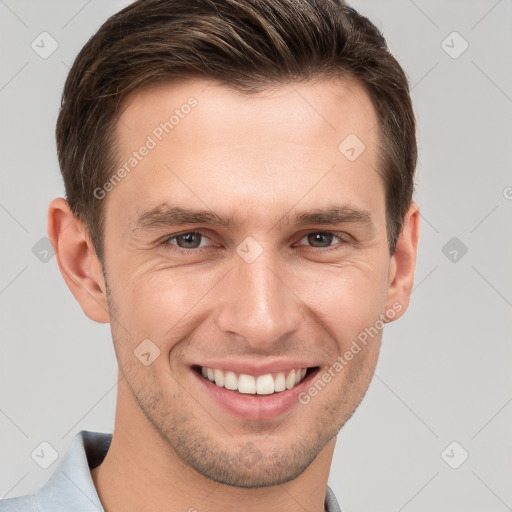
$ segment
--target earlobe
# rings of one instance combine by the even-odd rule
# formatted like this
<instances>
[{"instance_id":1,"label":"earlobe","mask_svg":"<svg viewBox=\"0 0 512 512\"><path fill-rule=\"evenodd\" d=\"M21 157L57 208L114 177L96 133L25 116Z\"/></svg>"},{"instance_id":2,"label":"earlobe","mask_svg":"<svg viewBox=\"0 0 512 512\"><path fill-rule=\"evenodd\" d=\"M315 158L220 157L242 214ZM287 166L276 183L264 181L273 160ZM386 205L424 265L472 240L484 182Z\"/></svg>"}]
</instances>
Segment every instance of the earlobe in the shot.
<instances>
[{"instance_id":1,"label":"earlobe","mask_svg":"<svg viewBox=\"0 0 512 512\"><path fill-rule=\"evenodd\" d=\"M48 211L48 235L53 247L60 271L67 285L87 316L98 323L106 323L110 322L106 297L105 286L101 264L98 259L85 227L82 222L73 215L66 200L62 198L56 198L50 203Z\"/></svg>"},{"instance_id":2,"label":"earlobe","mask_svg":"<svg viewBox=\"0 0 512 512\"><path fill-rule=\"evenodd\" d=\"M405 216L401 232L393 255L390 264L390 284L388 290L387 310L394 310L393 318L389 318L389 321L395 320L404 314L408 306L411 292L413 287L417 253L419 234L419 225L420 217L418 205L413 201Z\"/></svg>"}]
</instances>

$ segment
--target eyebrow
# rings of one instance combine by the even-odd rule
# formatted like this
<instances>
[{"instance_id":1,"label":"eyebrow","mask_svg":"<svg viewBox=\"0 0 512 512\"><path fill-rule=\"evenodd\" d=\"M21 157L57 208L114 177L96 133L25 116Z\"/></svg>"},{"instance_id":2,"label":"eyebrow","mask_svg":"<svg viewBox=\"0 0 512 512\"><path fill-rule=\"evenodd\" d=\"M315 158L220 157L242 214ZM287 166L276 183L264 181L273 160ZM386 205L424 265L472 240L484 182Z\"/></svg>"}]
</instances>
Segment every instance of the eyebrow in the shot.
<instances>
[{"instance_id":1,"label":"eyebrow","mask_svg":"<svg viewBox=\"0 0 512 512\"><path fill-rule=\"evenodd\" d=\"M225 216L210 210L194 210L165 203L139 214L131 231L148 230L165 227L173 227L190 224L198 224L231 227L237 224L236 219L232 216ZM329 207L297 212L290 221L290 213L284 215L276 224L284 225L289 224L300 226L315 224L333 225L346 223L363 225L373 233L374 225L371 212L349 205L335 205Z\"/></svg>"}]
</instances>

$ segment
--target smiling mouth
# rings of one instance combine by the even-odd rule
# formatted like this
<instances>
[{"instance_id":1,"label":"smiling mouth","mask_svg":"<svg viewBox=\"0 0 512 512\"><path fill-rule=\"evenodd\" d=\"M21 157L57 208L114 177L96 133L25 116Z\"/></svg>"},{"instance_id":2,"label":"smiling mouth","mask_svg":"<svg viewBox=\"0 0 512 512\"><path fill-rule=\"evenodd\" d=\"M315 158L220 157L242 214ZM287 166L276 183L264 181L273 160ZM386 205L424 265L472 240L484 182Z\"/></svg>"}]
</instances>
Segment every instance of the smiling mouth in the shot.
<instances>
[{"instance_id":1,"label":"smiling mouth","mask_svg":"<svg viewBox=\"0 0 512 512\"><path fill-rule=\"evenodd\" d=\"M220 387L242 394L255 395L270 395L292 389L305 379L309 374L318 369L318 367L304 368L300 368L273 373L269 373L257 376L219 369L196 366L194 369L206 379Z\"/></svg>"}]
</instances>

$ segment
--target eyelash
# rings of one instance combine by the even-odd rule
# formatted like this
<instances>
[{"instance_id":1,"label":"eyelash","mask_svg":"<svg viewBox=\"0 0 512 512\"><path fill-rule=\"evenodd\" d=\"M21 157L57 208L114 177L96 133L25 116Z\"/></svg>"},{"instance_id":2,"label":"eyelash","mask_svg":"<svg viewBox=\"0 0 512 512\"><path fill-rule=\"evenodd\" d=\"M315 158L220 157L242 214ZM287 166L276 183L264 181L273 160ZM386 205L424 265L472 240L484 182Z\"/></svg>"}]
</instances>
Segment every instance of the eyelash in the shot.
<instances>
[{"instance_id":1,"label":"eyelash","mask_svg":"<svg viewBox=\"0 0 512 512\"><path fill-rule=\"evenodd\" d=\"M206 234L200 231L187 231L168 236L163 240L163 245L167 246L172 245L174 250L184 253L189 254L195 251L201 251L202 249L206 249L209 247L201 247L186 249L171 243L171 241L176 239L177 237L190 234L200 235L204 238L211 241ZM338 239L340 244L349 244L351 237L347 233L341 232L317 231L310 231L303 236L300 241L312 234L332 235ZM327 247L316 247L304 245L313 249L317 249L324 252L335 249L338 244Z\"/></svg>"}]
</instances>

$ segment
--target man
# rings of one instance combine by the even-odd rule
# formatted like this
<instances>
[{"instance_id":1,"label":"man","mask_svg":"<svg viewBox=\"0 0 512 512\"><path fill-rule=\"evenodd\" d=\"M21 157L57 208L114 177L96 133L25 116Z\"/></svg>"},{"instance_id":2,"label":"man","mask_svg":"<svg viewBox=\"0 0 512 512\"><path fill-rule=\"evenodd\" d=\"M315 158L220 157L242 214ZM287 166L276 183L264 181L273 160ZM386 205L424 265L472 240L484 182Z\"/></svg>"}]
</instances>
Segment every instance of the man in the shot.
<instances>
[{"instance_id":1,"label":"man","mask_svg":"<svg viewBox=\"0 0 512 512\"><path fill-rule=\"evenodd\" d=\"M66 82L56 131L59 159L68 198L51 201L47 226L62 276L88 318L109 324L120 369L114 436L81 431L48 483L35 494L0 502L1 511L235 511L340 511L327 482L337 433L357 408L368 387L378 356L384 323L395 320L406 311L413 282L420 214L412 198L416 153L415 124L406 77L374 25L338 0L141 0L110 18L80 51Z\"/></svg>"}]
</instances>

